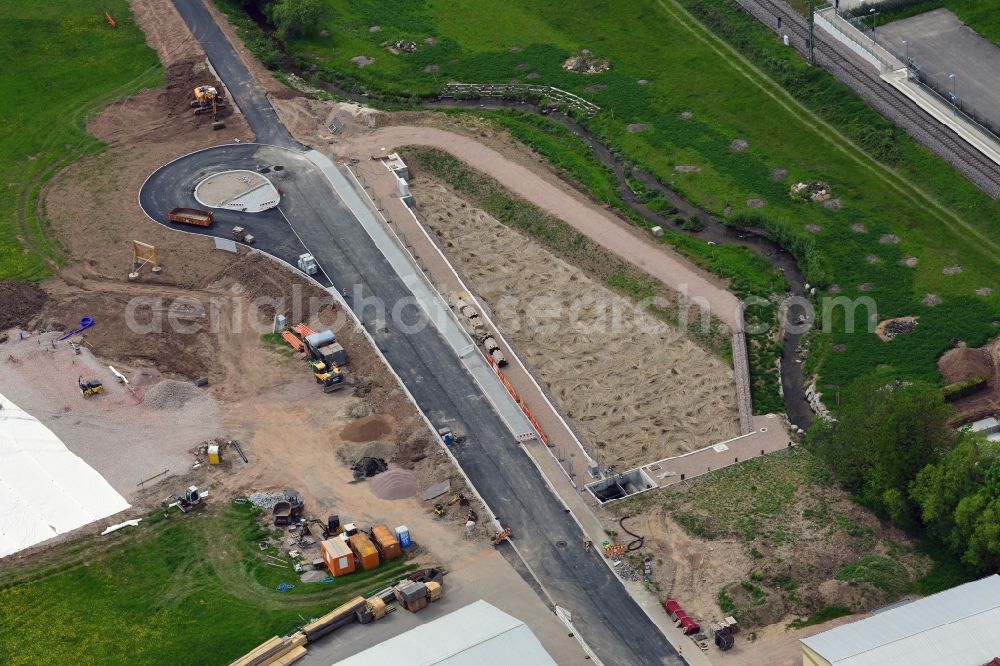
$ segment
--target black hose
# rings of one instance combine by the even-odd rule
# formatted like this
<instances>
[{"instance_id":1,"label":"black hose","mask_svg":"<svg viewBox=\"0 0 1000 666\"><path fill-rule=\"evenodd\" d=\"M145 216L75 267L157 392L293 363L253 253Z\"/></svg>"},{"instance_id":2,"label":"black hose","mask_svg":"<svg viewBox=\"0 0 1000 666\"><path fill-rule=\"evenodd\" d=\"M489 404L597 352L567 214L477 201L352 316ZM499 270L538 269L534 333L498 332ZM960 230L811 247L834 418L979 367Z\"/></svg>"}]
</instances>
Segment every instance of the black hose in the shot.
<instances>
[{"instance_id":1,"label":"black hose","mask_svg":"<svg viewBox=\"0 0 1000 666\"><path fill-rule=\"evenodd\" d=\"M629 516L625 516L619 519L618 523L622 531L635 538L627 544L626 548L629 552L641 549L644 545L644 536L641 536L634 533L625 528L623 523L625 519L629 518Z\"/></svg>"}]
</instances>

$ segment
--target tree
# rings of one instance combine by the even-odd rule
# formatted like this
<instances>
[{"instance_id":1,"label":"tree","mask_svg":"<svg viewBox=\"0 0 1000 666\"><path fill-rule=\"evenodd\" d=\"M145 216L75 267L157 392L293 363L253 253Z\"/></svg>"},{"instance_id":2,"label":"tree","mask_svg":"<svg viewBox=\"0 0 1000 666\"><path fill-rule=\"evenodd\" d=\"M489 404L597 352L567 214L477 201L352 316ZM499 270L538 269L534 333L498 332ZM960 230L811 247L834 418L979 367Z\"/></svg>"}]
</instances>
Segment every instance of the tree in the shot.
<instances>
[{"instance_id":1,"label":"tree","mask_svg":"<svg viewBox=\"0 0 1000 666\"><path fill-rule=\"evenodd\" d=\"M870 377L857 380L842 393L841 407L835 423L818 424L810 430L809 442L828 463L843 486L857 496L860 501L903 526L914 525L919 517L918 505L909 495L909 487L921 470L953 447L958 435L947 423L952 411L936 387L923 383L888 382Z\"/></svg>"},{"instance_id":2,"label":"tree","mask_svg":"<svg viewBox=\"0 0 1000 666\"><path fill-rule=\"evenodd\" d=\"M988 454L984 457L980 439L969 435L964 435L955 447L937 463L928 465L919 473L910 487L910 496L918 504L922 520L932 535L954 550L961 552L963 548L956 530L956 510L963 499L976 493L985 484L987 471L991 463Z\"/></svg>"},{"instance_id":3,"label":"tree","mask_svg":"<svg viewBox=\"0 0 1000 666\"><path fill-rule=\"evenodd\" d=\"M325 15L325 6L322 0L278 0L267 5L268 16L283 41L312 33L320 27Z\"/></svg>"},{"instance_id":4,"label":"tree","mask_svg":"<svg viewBox=\"0 0 1000 666\"><path fill-rule=\"evenodd\" d=\"M966 563L985 571L994 570L1000 565L1000 445L987 441L980 436L964 435L956 447L946 454L938 463L929 465L918 474L910 489L911 498L919 505L921 517L931 534L938 538Z\"/></svg>"}]
</instances>

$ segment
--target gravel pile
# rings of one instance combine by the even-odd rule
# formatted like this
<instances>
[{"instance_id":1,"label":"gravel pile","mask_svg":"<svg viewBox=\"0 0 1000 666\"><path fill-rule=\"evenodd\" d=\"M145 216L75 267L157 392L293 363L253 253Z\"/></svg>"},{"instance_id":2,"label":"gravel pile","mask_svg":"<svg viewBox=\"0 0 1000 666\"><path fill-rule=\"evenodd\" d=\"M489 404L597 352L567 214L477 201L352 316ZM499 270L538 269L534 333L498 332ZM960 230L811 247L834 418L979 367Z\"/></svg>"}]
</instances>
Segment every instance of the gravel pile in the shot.
<instances>
[{"instance_id":1,"label":"gravel pile","mask_svg":"<svg viewBox=\"0 0 1000 666\"><path fill-rule=\"evenodd\" d=\"M270 509L274 507L276 503L285 499L284 493L255 492L250 494L248 498L251 503L256 506L265 509Z\"/></svg>"},{"instance_id":2,"label":"gravel pile","mask_svg":"<svg viewBox=\"0 0 1000 666\"><path fill-rule=\"evenodd\" d=\"M164 380L154 386L146 392L143 400L145 404L154 409L161 410L174 410L182 408L194 399L200 397L201 393L198 388L191 383L172 380Z\"/></svg>"}]
</instances>

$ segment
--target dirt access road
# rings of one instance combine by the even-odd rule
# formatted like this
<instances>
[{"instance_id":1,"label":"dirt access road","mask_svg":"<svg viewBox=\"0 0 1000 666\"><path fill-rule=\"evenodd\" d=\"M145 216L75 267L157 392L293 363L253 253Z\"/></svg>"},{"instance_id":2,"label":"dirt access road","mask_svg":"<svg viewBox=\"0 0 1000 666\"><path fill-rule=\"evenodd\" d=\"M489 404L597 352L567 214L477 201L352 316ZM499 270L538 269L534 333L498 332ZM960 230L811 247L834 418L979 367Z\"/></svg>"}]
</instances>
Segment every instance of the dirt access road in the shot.
<instances>
[{"instance_id":1,"label":"dirt access road","mask_svg":"<svg viewBox=\"0 0 1000 666\"><path fill-rule=\"evenodd\" d=\"M638 233L623 226L614 216L587 203L583 196L568 187L560 188L540 178L530 170L470 137L436 128L413 126L390 126L343 139L337 147L338 152L361 159L382 155L404 145L426 145L448 152L472 167L493 177L509 190L562 220L604 247L709 310L733 331L742 331L742 319L739 299L723 287L720 281L692 266L688 261L666 248L653 246L637 238Z\"/></svg>"}]
</instances>

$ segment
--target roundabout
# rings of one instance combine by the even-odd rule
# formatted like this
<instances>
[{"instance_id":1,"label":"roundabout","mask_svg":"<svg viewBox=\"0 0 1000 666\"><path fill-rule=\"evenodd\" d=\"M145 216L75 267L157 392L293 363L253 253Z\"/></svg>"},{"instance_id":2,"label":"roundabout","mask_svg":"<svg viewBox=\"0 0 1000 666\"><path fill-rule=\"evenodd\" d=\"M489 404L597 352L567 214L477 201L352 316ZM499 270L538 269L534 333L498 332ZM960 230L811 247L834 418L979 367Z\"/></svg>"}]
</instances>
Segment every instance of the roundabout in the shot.
<instances>
[{"instance_id":1,"label":"roundabout","mask_svg":"<svg viewBox=\"0 0 1000 666\"><path fill-rule=\"evenodd\" d=\"M228 209L251 213L263 212L277 206L280 201L280 193L267 177L258 171L242 170L231 170L212 174L195 185L194 197L203 207ZM272 167L258 167L262 171L271 171ZM280 165L273 168L279 173L284 169Z\"/></svg>"}]
</instances>

